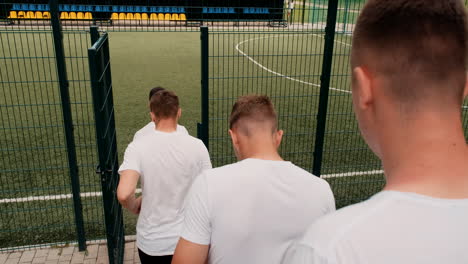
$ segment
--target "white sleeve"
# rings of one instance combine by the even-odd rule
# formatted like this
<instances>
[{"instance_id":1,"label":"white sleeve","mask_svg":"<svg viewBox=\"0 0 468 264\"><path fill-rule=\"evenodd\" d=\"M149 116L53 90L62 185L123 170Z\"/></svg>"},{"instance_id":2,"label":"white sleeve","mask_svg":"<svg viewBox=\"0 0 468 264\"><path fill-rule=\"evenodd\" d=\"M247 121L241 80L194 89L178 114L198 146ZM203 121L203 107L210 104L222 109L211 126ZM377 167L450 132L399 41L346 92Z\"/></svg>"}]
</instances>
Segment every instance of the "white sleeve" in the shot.
<instances>
[{"instance_id":1,"label":"white sleeve","mask_svg":"<svg viewBox=\"0 0 468 264\"><path fill-rule=\"evenodd\" d=\"M202 149L200 153L201 163L201 171L199 172L203 172L204 170L211 169L212 167L212 166L209 153L207 148L206 147L203 142L200 141L201 145L202 145L201 148Z\"/></svg>"},{"instance_id":2,"label":"white sleeve","mask_svg":"<svg viewBox=\"0 0 468 264\"><path fill-rule=\"evenodd\" d=\"M285 254L281 263L284 264L336 264L336 262L329 259L320 255L312 248L301 244L293 243L288 249Z\"/></svg>"},{"instance_id":3,"label":"white sleeve","mask_svg":"<svg viewBox=\"0 0 468 264\"><path fill-rule=\"evenodd\" d=\"M140 136L141 132L140 130L135 133L132 141L134 141Z\"/></svg>"},{"instance_id":4,"label":"white sleeve","mask_svg":"<svg viewBox=\"0 0 468 264\"><path fill-rule=\"evenodd\" d=\"M138 172L141 176L141 170L140 161L138 157L138 152L135 145L135 141L134 141L130 143L125 151L124 158L124 160L119 169L119 173L125 170L134 170Z\"/></svg>"},{"instance_id":5,"label":"white sleeve","mask_svg":"<svg viewBox=\"0 0 468 264\"><path fill-rule=\"evenodd\" d=\"M336 211L335 199L333 193L329 184L327 181L324 181L326 185L325 190L327 202L327 208L325 214L328 214Z\"/></svg>"},{"instance_id":6,"label":"white sleeve","mask_svg":"<svg viewBox=\"0 0 468 264\"><path fill-rule=\"evenodd\" d=\"M206 175L202 174L196 178L189 192L185 201L184 212L184 222L181 234L181 237L190 242L203 245L209 245L211 240L211 229L210 210L208 194L208 188L206 179Z\"/></svg>"},{"instance_id":7,"label":"white sleeve","mask_svg":"<svg viewBox=\"0 0 468 264\"><path fill-rule=\"evenodd\" d=\"M182 132L180 133L189 135L188 131L185 127L181 125L177 125L177 132Z\"/></svg>"}]
</instances>

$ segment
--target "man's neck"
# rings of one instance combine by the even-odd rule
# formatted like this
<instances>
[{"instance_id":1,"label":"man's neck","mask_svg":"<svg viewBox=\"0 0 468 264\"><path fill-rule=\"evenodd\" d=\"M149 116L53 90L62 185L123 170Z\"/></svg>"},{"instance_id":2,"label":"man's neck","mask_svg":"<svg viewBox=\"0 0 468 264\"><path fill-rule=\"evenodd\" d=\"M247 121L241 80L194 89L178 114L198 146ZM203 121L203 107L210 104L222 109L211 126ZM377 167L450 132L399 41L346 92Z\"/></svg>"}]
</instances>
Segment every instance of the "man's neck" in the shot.
<instances>
[{"instance_id":1,"label":"man's neck","mask_svg":"<svg viewBox=\"0 0 468 264\"><path fill-rule=\"evenodd\" d=\"M156 127L155 125L155 129L159 131L168 133L175 132L177 129L177 120L173 119L162 119L157 122L157 124L155 121Z\"/></svg>"},{"instance_id":2,"label":"man's neck","mask_svg":"<svg viewBox=\"0 0 468 264\"><path fill-rule=\"evenodd\" d=\"M249 158L265 160L279 161L283 161L276 148L274 144L270 141L265 139L266 137L256 137L258 138L253 138L249 140L243 144L242 154L242 159L246 159Z\"/></svg>"},{"instance_id":3,"label":"man's neck","mask_svg":"<svg viewBox=\"0 0 468 264\"><path fill-rule=\"evenodd\" d=\"M392 129L390 133L381 136L387 139L382 147L382 160L387 180L386 190L394 190L406 192L412 192L440 198L468 198L468 147L465 140L460 120L436 119L438 121L420 119L412 120L410 124L400 129Z\"/></svg>"}]
</instances>

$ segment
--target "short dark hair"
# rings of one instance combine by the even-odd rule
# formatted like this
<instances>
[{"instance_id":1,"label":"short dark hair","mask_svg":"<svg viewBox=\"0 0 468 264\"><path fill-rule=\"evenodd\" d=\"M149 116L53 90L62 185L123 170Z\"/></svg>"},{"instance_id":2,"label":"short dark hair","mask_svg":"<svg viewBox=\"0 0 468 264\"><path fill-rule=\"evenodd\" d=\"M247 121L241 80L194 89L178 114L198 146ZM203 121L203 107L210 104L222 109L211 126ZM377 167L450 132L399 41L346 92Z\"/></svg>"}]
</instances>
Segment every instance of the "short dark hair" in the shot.
<instances>
[{"instance_id":1,"label":"short dark hair","mask_svg":"<svg viewBox=\"0 0 468 264\"><path fill-rule=\"evenodd\" d=\"M277 116L273 105L271 101L268 96L262 95L248 95L239 97L233 106L229 120L229 128L232 129L239 125L239 123L248 122L256 122L258 123L267 121L272 124L271 128L273 133L277 128Z\"/></svg>"},{"instance_id":2,"label":"short dark hair","mask_svg":"<svg viewBox=\"0 0 468 264\"><path fill-rule=\"evenodd\" d=\"M170 118L174 118L177 116L179 108L179 101L178 97L174 92L170 91L164 89L164 90L160 91L156 93L151 97L150 104L150 109L153 114L158 118L164 118L162 119Z\"/></svg>"},{"instance_id":3,"label":"short dark hair","mask_svg":"<svg viewBox=\"0 0 468 264\"><path fill-rule=\"evenodd\" d=\"M158 92L161 91L165 90L166 89L161 87L157 86L159 87L155 87L150 90L149 95L149 100L151 100L152 96Z\"/></svg>"},{"instance_id":4,"label":"short dark hair","mask_svg":"<svg viewBox=\"0 0 468 264\"><path fill-rule=\"evenodd\" d=\"M380 74L385 77L391 87L387 93L402 102L409 102L414 103L429 97L441 96L462 102L464 85L466 80L467 42L467 26L466 11L462 0L368 0L359 17L354 31L351 63L353 67L365 65L376 75ZM454 88L447 91L447 85Z\"/></svg>"}]
</instances>

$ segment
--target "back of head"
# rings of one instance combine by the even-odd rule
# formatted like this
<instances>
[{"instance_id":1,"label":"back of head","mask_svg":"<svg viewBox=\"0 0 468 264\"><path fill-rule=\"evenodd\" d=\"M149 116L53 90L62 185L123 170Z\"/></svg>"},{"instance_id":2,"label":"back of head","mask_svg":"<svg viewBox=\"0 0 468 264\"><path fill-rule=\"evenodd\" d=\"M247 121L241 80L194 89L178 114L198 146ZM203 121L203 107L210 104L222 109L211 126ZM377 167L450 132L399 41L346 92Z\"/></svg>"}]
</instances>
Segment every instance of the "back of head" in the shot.
<instances>
[{"instance_id":1,"label":"back of head","mask_svg":"<svg viewBox=\"0 0 468 264\"><path fill-rule=\"evenodd\" d=\"M466 80L467 42L467 31L465 7L461 0L368 0L358 19L353 38L353 46L351 63L353 68L360 66L365 68L373 75L383 79L385 93L400 103L410 103L415 106L422 102L439 101L442 108L445 103L460 105L463 100L463 92Z\"/></svg>"},{"instance_id":2,"label":"back of head","mask_svg":"<svg viewBox=\"0 0 468 264\"><path fill-rule=\"evenodd\" d=\"M273 132L277 131L277 116L273 105L271 101L267 96L259 95L248 95L240 97L233 106L229 120L229 125L231 130L235 129L247 136L253 135L256 131L265 130Z\"/></svg>"},{"instance_id":3,"label":"back of head","mask_svg":"<svg viewBox=\"0 0 468 264\"><path fill-rule=\"evenodd\" d=\"M163 90L156 93L151 97L150 102L150 109L151 111L157 119L165 119L176 118L178 114L179 108L179 101L178 97L173 91Z\"/></svg>"},{"instance_id":4,"label":"back of head","mask_svg":"<svg viewBox=\"0 0 468 264\"><path fill-rule=\"evenodd\" d=\"M159 87L155 87L150 90L149 95L149 100L151 100L152 96L158 92L161 91L165 90L166 89L161 87L157 86Z\"/></svg>"}]
</instances>

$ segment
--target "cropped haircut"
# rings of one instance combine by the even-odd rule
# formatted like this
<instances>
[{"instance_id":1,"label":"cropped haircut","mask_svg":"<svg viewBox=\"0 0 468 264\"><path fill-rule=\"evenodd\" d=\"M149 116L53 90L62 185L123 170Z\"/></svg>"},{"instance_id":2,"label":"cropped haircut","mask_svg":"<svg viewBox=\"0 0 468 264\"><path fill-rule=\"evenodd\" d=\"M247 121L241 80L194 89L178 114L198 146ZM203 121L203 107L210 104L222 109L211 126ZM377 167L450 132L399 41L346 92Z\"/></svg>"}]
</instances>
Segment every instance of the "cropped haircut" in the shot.
<instances>
[{"instance_id":1,"label":"cropped haircut","mask_svg":"<svg viewBox=\"0 0 468 264\"><path fill-rule=\"evenodd\" d=\"M236 128L238 127L243 129L243 132L249 135L249 124L264 124L268 122L271 129L272 133L277 130L278 124L277 116L273 105L271 101L268 96L260 95L248 95L239 97L233 106L229 120L229 125L230 129Z\"/></svg>"},{"instance_id":2,"label":"cropped haircut","mask_svg":"<svg viewBox=\"0 0 468 264\"><path fill-rule=\"evenodd\" d=\"M150 90L149 95L149 100L151 100L152 96L158 92L161 91L165 90L166 89L161 87L157 86L159 87L155 87Z\"/></svg>"},{"instance_id":3,"label":"cropped haircut","mask_svg":"<svg viewBox=\"0 0 468 264\"><path fill-rule=\"evenodd\" d=\"M440 95L442 98L457 99L461 104L466 78L467 46L467 21L465 7L461 0L368 0L357 21L353 36L352 67L363 66L368 66L371 73L383 76L388 83L385 89L389 89L388 94L402 102L409 102L414 103L429 97L436 98Z\"/></svg>"},{"instance_id":4,"label":"cropped haircut","mask_svg":"<svg viewBox=\"0 0 468 264\"><path fill-rule=\"evenodd\" d=\"M151 97L150 104L150 109L153 114L158 118L166 119L169 118L173 118L177 117L178 112L179 108L179 101L178 97L173 91L163 90L156 93Z\"/></svg>"}]
</instances>

